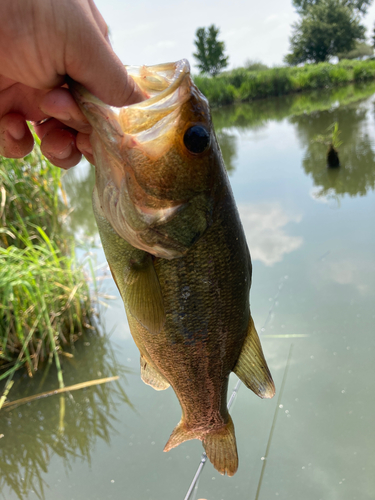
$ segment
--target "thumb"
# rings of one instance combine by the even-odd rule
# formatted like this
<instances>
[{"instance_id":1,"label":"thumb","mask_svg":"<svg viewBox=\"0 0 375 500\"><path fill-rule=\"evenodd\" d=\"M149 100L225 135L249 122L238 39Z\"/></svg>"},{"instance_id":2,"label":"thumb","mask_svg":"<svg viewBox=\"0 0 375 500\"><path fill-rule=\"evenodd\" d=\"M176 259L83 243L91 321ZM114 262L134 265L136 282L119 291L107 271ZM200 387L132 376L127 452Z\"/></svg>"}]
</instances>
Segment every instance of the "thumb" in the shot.
<instances>
[{"instance_id":1,"label":"thumb","mask_svg":"<svg viewBox=\"0 0 375 500\"><path fill-rule=\"evenodd\" d=\"M69 76L84 86L93 94L105 103L119 107L144 100L145 96L128 73L108 42L105 36L96 24L91 24L86 27L85 37L80 39L78 43L69 45L67 52L66 71Z\"/></svg>"}]
</instances>

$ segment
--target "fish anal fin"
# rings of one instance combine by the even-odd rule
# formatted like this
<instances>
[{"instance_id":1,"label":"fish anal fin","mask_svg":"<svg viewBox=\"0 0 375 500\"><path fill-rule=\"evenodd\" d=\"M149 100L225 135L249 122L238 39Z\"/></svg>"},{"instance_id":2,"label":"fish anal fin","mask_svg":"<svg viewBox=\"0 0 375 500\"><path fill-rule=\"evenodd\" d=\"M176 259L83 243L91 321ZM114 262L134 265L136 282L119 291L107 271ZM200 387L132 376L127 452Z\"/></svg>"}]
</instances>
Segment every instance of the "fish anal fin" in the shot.
<instances>
[{"instance_id":1,"label":"fish anal fin","mask_svg":"<svg viewBox=\"0 0 375 500\"><path fill-rule=\"evenodd\" d=\"M238 459L236 442L233 422L229 415L228 423L219 429L208 431L198 431L190 430L186 427L183 418L172 433L164 449L165 452L170 451L171 449L188 440L195 439L202 440L207 456L215 468L222 474L228 474L228 476L233 476L237 470L238 466Z\"/></svg>"},{"instance_id":2,"label":"fish anal fin","mask_svg":"<svg viewBox=\"0 0 375 500\"><path fill-rule=\"evenodd\" d=\"M243 383L257 395L262 398L272 398L275 393L275 387L263 353L261 345L252 317L250 317L247 334L237 363L233 371L239 377Z\"/></svg>"},{"instance_id":3,"label":"fish anal fin","mask_svg":"<svg viewBox=\"0 0 375 500\"><path fill-rule=\"evenodd\" d=\"M181 444L186 441L194 439L201 439L201 434L190 430L186 427L183 417L178 425L174 429L169 439L164 448L164 452L167 452Z\"/></svg>"},{"instance_id":4,"label":"fish anal fin","mask_svg":"<svg viewBox=\"0 0 375 500\"><path fill-rule=\"evenodd\" d=\"M159 333L164 326L166 318L162 294L160 284L153 263L151 255L144 253L144 259L140 262L132 262L124 272L124 284L123 297L130 313L148 330L152 333Z\"/></svg>"},{"instance_id":5,"label":"fish anal fin","mask_svg":"<svg viewBox=\"0 0 375 500\"><path fill-rule=\"evenodd\" d=\"M162 376L158 370L147 361L142 354L140 359L141 373L141 378L145 384L149 385L155 389L159 391L167 389L170 385L168 381Z\"/></svg>"}]
</instances>

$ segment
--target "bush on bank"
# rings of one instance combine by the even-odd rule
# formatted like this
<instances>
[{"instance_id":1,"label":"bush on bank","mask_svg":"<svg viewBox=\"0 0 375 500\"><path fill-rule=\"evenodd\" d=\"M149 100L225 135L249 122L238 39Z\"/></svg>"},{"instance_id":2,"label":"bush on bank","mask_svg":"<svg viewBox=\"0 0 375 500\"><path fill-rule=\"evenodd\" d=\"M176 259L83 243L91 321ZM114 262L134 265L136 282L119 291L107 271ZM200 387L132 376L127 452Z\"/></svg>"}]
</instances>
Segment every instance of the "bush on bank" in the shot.
<instances>
[{"instance_id":1,"label":"bush on bank","mask_svg":"<svg viewBox=\"0 0 375 500\"><path fill-rule=\"evenodd\" d=\"M308 64L301 67L280 67L257 70L238 68L220 75L214 78L205 76L196 76L194 80L197 86L207 98L212 106L219 106L231 104L237 102L247 102L255 99L283 95L295 92L325 88L330 88L352 82L361 82L375 79L375 60L360 61L356 60L343 60L336 64L325 63L313 64Z\"/></svg>"}]
</instances>

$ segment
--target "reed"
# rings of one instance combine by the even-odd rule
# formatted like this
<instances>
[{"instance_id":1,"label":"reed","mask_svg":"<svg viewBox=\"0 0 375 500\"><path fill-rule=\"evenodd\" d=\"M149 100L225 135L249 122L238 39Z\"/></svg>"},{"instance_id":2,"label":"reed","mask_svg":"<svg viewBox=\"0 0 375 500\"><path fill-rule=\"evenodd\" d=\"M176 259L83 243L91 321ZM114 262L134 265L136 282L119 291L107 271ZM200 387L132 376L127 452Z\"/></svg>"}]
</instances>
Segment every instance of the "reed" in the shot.
<instances>
[{"instance_id":1,"label":"reed","mask_svg":"<svg viewBox=\"0 0 375 500\"><path fill-rule=\"evenodd\" d=\"M64 386L59 355L64 353L65 348L74 343L86 328L93 329L93 311L87 278L83 267L77 263L73 241L63 223L68 213L66 197L61 184L62 171L51 164L42 156L38 144L31 154L20 160L0 158L0 380L7 378L11 380L15 371L24 365L30 377L46 360L55 361L60 389Z\"/></svg>"}]
</instances>

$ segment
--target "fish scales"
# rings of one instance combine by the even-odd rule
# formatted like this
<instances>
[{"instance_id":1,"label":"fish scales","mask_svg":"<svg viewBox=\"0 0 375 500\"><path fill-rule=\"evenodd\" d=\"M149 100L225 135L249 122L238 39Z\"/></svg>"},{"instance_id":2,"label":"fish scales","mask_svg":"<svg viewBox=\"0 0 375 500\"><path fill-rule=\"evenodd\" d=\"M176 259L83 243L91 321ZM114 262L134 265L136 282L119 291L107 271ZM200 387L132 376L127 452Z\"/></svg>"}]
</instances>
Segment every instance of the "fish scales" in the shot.
<instances>
[{"instance_id":1,"label":"fish scales","mask_svg":"<svg viewBox=\"0 0 375 500\"><path fill-rule=\"evenodd\" d=\"M165 452L189 439L200 439L213 466L223 474L233 475L239 467L234 427L227 409L228 377L233 370L249 388L262 398L273 397L275 389L250 312L251 261L245 237L214 131L207 101L191 81L188 61L183 61L152 67L128 68L134 79L149 98L140 103L118 109L107 106L73 81L70 85L73 96L93 127L91 138L96 166L96 182L93 195L93 206L104 250L114 279L123 299L132 335L140 351L141 378L158 391L173 387L182 409L182 417L165 446Z\"/></svg>"}]
</instances>

